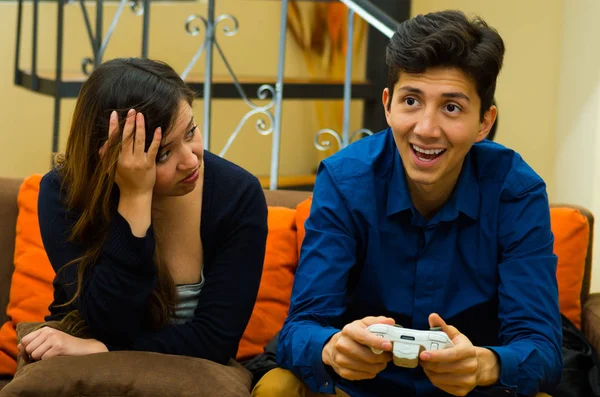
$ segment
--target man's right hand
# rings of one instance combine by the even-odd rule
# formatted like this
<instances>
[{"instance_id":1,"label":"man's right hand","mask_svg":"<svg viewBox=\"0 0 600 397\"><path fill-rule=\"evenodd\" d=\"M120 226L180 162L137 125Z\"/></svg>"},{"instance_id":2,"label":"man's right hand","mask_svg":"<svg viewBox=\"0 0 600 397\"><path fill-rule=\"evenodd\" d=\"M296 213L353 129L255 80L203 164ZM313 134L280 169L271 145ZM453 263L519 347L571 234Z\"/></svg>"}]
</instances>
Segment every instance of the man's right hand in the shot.
<instances>
[{"instance_id":1,"label":"man's right hand","mask_svg":"<svg viewBox=\"0 0 600 397\"><path fill-rule=\"evenodd\" d=\"M331 366L338 375L347 380L355 380L372 379L380 372L386 368L388 362L392 360L392 343L368 331L367 327L374 324L383 324L394 325L395 321L391 318L381 316L379 317L366 317L346 325L341 332L336 333L326 344L322 351L322 359L325 364ZM372 352L371 348L384 351L381 355Z\"/></svg>"}]
</instances>

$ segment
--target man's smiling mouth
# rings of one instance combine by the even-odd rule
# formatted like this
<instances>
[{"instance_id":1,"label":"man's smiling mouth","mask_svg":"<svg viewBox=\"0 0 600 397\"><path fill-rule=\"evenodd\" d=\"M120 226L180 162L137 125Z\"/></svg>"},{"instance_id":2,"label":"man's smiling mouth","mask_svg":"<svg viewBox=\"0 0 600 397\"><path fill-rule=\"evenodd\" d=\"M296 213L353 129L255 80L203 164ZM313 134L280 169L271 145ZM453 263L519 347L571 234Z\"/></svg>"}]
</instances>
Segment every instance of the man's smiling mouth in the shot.
<instances>
[{"instance_id":1,"label":"man's smiling mouth","mask_svg":"<svg viewBox=\"0 0 600 397\"><path fill-rule=\"evenodd\" d=\"M411 148L417 157L422 161L432 161L444 153L445 153L446 149L440 148L433 148L429 149L420 147L413 144L409 144Z\"/></svg>"}]
</instances>

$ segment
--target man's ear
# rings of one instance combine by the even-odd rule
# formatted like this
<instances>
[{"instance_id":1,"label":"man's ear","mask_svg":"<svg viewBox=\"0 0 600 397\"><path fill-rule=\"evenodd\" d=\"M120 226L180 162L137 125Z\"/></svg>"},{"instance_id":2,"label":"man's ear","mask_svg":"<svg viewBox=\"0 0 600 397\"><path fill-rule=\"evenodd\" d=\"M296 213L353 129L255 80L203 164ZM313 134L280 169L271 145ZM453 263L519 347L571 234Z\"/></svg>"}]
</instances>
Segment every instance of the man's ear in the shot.
<instances>
[{"instance_id":1,"label":"man's ear","mask_svg":"<svg viewBox=\"0 0 600 397\"><path fill-rule=\"evenodd\" d=\"M387 87L383 90L382 97L382 104L384 108L386 119L388 125L391 126L390 117L390 108L391 104L390 102L392 99L389 89Z\"/></svg>"},{"instance_id":2,"label":"man's ear","mask_svg":"<svg viewBox=\"0 0 600 397\"><path fill-rule=\"evenodd\" d=\"M480 128L475 140L475 142L480 142L486 138L495 122L497 115L497 107L493 104L484 114L483 119L480 123Z\"/></svg>"}]
</instances>

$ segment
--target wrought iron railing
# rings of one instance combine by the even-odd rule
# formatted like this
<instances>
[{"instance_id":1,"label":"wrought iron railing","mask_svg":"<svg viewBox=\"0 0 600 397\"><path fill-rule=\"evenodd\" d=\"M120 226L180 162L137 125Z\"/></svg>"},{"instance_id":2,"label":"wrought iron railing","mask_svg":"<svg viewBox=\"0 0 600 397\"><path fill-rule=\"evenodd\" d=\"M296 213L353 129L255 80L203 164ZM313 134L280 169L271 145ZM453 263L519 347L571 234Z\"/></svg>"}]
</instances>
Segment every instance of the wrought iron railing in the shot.
<instances>
[{"instance_id":1,"label":"wrought iron railing","mask_svg":"<svg viewBox=\"0 0 600 397\"><path fill-rule=\"evenodd\" d=\"M287 18L289 0L281 0L278 62L275 83L245 83L240 81L235 73L215 35L217 28L221 28L226 37L238 33L238 20L231 14L215 15L215 0L207 0L207 15L194 14L188 17L185 23L187 33L196 37L204 30L204 39L180 76L186 81L200 57L204 55L204 74L202 82L187 82L191 87L203 94L204 115L202 128L205 148L212 151L211 142L212 100L216 98L231 98L237 95L249 108L227 140L219 155L224 156L248 120L258 116L255 126L258 133L272 136L270 179L269 188L277 189L281 135L282 107L284 87L284 70L286 46ZM81 71L86 75L102 62L104 54L120 18L127 7L141 17L142 42L140 55L145 58L148 54L149 17L151 9L150 0L119 0L117 10L105 35L102 30L104 0L95 0L96 10L94 30L84 0L57 0L57 47L54 79L38 75L38 50L39 0L33 0L33 20L31 66L30 71L22 70L20 64L23 10L24 0L18 0L14 84L54 97L54 122L52 140L52 151L57 153L59 141L59 125L61 98L76 97L82 81L64 81L63 76L63 56L65 21L65 9L67 5L79 4L91 47L93 56L82 58ZM344 148L357 137L373 134L371 130L363 128L350 132L350 103L353 98L375 100L378 94L377 89L368 83L352 83L353 46L348 44L345 59L345 78L343 84L312 85L299 83L289 84L287 98L344 99L342 133L328 128L317 131L314 140L315 147L321 151L332 147L332 139L337 143L338 149ZM354 33L354 17L355 13L388 38L393 32L397 22L368 0L338 0L348 6L347 42L352 44ZM213 77L215 50L217 56L221 58L232 80L231 84L215 83ZM306 87L319 88L318 96L306 94ZM258 105L252 99L267 100L266 104Z\"/></svg>"},{"instance_id":2,"label":"wrought iron railing","mask_svg":"<svg viewBox=\"0 0 600 397\"><path fill-rule=\"evenodd\" d=\"M362 128L350 133L350 122L351 118L350 111L352 86L351 85L353 61L353 46L349 44L347 47L345 63L343 119L342 134L330 128L321 129L317 132L314 139L314 144L316 148L323 151L328 150L331 146L331 141L324 138L326 134L330 136L336 141L339 151L349 145L357 136L374 134L370 129ZM354 16L355 13L387 37L389 38L393 35L397 22L367 0L339 0L348 7L346 40L348 44L353 42L355 21Z\"/></svg>"}]
</instances>

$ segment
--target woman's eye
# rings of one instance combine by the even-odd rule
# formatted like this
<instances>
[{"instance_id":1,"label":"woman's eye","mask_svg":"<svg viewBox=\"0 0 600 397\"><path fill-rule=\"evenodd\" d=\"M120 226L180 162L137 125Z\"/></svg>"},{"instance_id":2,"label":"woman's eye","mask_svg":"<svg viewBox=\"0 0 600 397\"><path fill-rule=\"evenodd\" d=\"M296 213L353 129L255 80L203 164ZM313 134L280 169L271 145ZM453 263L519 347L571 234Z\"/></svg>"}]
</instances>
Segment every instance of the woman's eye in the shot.
<instances>
[{"instance_id":1,"label":"woman's eye","mask_svg":"<svg viewBox=\"0 0 600 397\"><path fill-rule=\"evenodd\" d=\"M188 139L193 137L195 135L197 127L197 125L194 125L190 131L188 131L187 136Z\"/></svg>"},{"instance_id":2,"label":"woman's eye","mask_svg":"<svg viewBox=\"0 0 600 397\"><path fill-rule=\"evenodd\" d=\"M167 151L160 153L157 157L157 162L161 163L167 160L169 156L170 152L171 151Z\"/></svg>"}]
</instances>

